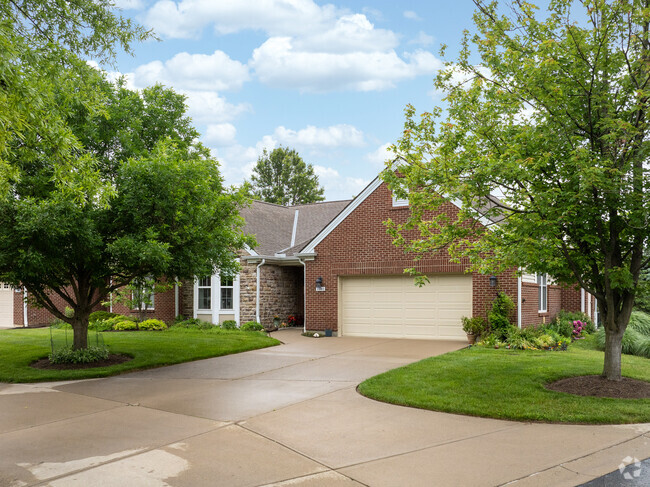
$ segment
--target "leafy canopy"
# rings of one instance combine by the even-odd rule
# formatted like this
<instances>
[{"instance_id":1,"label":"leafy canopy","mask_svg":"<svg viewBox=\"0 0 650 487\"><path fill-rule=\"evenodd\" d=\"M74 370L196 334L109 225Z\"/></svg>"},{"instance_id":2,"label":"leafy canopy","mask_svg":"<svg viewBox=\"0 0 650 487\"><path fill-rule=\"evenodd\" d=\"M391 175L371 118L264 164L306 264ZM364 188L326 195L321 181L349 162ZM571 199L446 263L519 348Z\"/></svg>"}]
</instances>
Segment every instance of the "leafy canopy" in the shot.
<instances>
[{"instance_id":1,"label":"leafy canopy","mask_svg":"<svg viewBox=\"0 0 650 487\"><path fill-rule=\"evenodd\" d=\"M258 159L251 178L250 189L253 197L260 200L286 206L324 201L324 189L320 187L318 177L314 172L313 165L305 163L295 150L287 148L279 147L269 152L265 149Z\"/></svg>"},{"instance_id":2,"label":"leafy canopy","mask_svg":"<svg viewBox=\"0 0 650 487\"><path fill-rule=\"evenodd\" d=\"M394 149L399 156L382 175L398 195L409 198L414 212L407 225L390 225L397 243L421 255L447 247L455 259L468 258L475 270L494 272L521 265L530 271L549 273L562 283L578 283L597 297L604 324L612 337L622 335L629 318L640 273L649 264L642 254L650 235L650 194L648 186L648 112L650 96L650 7L641 0L553 0L542 15L533 4L513 0L503 8L496 2L475 1L476 35L466 33L458 61L448 63L436 80L436 87L446 93L446 116L440 107L418 117L414 107L407 107L404 132ZM463 205L457 219L425 211L438 208L445 199L457 200ZM406 238L408 230L420 230L416 239ZM473 62L475 52L480 58L480 65Z\"/></svg>"}]
</instances>

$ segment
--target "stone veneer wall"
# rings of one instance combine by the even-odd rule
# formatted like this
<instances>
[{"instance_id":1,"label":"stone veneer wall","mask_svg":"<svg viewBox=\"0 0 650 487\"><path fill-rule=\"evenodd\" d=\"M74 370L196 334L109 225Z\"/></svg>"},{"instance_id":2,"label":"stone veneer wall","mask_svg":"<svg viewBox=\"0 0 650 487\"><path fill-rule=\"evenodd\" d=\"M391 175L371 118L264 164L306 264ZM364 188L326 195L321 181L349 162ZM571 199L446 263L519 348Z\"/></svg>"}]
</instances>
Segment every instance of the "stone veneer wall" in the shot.
<instances>
[{"instance_id":1,"label":"stone veneer wall","mask_svg":"<svg viewBox=\"0 0 650 487\"><path fill-rule=\"evenodd\" d=\"M277 315L285 323L289 315L296 315L303 316L303 301L301 297L303 293L303 267L286 267L271 265L265 265L261 267L260 292L260 306L261 324L266 325L273 324L273 318Z\"/></svg>"},{"instance_id":2,"label":"stone veneer wall","mask_svg":"<svg viewBox=\"0 0 650 487\"><path fill-rule=\"evenodd\" d=\"M256 272L257 264L249 263L244 261L241 265L241 270L239 275L240 289L240 325L250 321L256 321L256 310L257 274Z\"/></svg>"}]
</instances>

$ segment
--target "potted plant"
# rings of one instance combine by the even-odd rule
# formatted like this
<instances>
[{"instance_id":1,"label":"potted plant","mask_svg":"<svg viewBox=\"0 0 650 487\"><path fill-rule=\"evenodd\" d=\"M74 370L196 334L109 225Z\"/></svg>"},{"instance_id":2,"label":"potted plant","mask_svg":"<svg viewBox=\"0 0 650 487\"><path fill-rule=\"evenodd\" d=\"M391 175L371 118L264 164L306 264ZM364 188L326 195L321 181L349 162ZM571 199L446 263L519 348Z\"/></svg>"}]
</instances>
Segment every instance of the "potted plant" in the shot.
<instances>
[{"instance_id":1,"label":"potted plant","mask_svg":"<svg viewBox=\"0 0 650 487\"><path fill-rule=\"evenodd\" d=\"M462 317L462 326L467 336L468 342L470 345L474 344L479 337L486 331L486 322L483 318L479 317Z\"/></svg>"}]
</instances>

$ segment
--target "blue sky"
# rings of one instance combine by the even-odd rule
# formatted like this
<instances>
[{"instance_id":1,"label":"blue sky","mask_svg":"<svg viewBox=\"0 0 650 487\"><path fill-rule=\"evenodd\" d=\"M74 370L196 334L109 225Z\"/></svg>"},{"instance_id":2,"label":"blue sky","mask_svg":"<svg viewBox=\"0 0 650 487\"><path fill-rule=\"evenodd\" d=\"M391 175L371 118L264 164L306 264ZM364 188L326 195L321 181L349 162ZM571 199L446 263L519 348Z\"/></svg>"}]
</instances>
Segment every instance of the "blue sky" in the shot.
<instances>
[{"instance_id":1,"label":"blue sky","mask_svg":"<svg viewBox=\"0 0 650 487\"><path fill-rule=\"evenodd\" d=\"M295 148L306 162L314 166L328 200L347 199L358 193L380 171L387 156L385 148L399 138L404 120L403 109L409 102L421 112L441 103L440 94L434 91L432 80L442 64L438 51L442 43L448 45L447 57L455 60L463 29L472 27L473 4L469 0L416 2L375 1L366 3L350 0L330 4L306 0L187 0L173 1L117 0L123 14L154 30L161 42L150 41L134 46L135 56L119 55L116 70L128 76L130 87L141 88L159 82L187 95L190 116L202 135L202 139L220 162L227 184L238 184L248 177L263 148L271 149L280 145Z\"/></svg>"}]
</instances>

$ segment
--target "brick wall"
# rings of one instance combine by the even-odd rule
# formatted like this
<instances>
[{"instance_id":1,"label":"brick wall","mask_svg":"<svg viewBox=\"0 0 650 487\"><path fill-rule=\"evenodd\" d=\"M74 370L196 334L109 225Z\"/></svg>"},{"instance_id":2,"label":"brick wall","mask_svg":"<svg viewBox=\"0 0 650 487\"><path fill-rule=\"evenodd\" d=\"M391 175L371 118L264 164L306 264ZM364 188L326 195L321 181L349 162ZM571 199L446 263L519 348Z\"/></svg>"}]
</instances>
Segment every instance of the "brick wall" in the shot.
<instances>
[{"instance_id":1,"label":"brick wall","mask_svg":"<svg viewBox=\"0 0 650 487\"><path fill-rule=\"evenodd\" d=\"M306 273L307 289L307 308L306 327L311 330L338 329L338 280L339 276L364 275L403 275L403 268L412 267L425 274L442 273L464 273L467 268L467 262L451 263L446 251L437 252L417 261L392 244L392 239L387 233L383 222L389 218L398 223L403 223L409 215L409 207L392 207L392 195L383 183L322 241L316 247L317 256L314 261L308 261ZM484 317L497 291L505 291L516 300L517 279L513 271L499 275L497 288L490 288L489 277L473 273L473 314ZM459 210L450 203L445 203L441 210L455 216ZM326 291L316 291L315 282L317 277L322 277ZM417 237L414 232L410 237Z\"/></svg>"},{"instance_id":2,"label":"brick wall","mask_svg":"<svg viewBox=\"0 0 650 487\"><path fill-rule=\"evenodd\" d=\"M173 287L172 288L161 293L155 293L154 300L154 309L150 309L145 312L146 319L155 318L167 322L172 322L176 316L175 311L175 291ZM139 312L136 308L135 310L129 308L123 304L113 302L113 312L116 313L139 318Z\"/></svg>"}]
</instances>

